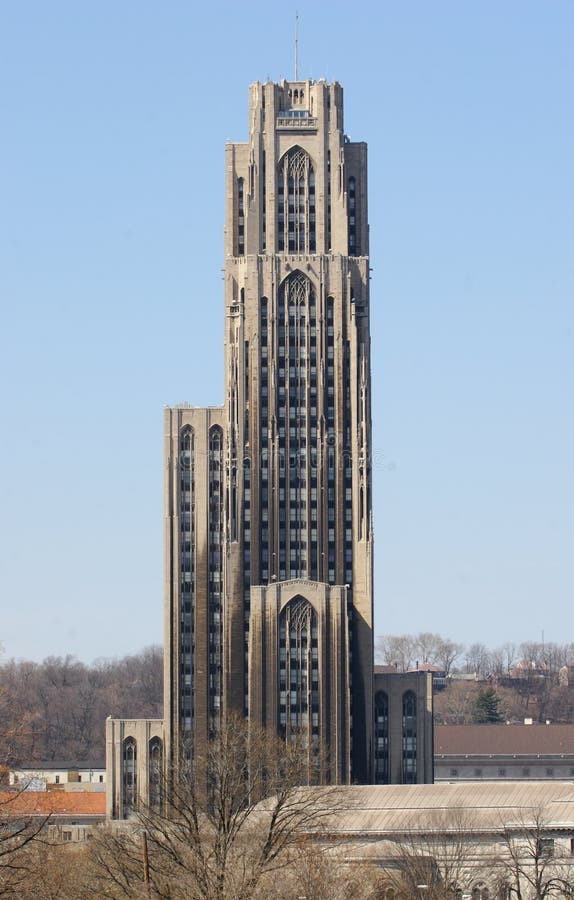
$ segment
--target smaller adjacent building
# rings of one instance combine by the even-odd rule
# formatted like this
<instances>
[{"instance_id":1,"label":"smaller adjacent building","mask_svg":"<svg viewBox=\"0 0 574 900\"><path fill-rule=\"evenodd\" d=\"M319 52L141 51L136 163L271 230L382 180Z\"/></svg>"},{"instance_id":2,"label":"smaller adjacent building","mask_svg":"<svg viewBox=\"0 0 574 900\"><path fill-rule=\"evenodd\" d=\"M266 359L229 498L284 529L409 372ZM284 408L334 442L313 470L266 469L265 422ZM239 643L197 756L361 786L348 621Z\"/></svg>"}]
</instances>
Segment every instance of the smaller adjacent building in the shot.
<instances>
[{"instance_id":1,"label":"smaller adjacent building","mask_svg":"<svg viewBox=\"0 0 574 900\"><path fill-rule=\"evenodd\" d=\"M414 784L433 783L433 677L431 672L421 670L399 674L393 666L374 666L374 784Z\"/></svg>"},{"instance_id":2,"label":"smaller adjacent building","mask_svg":"<svg viewBox=\"0 0 574 900\"><path fill-rule=\"evenodd\" d=\"M152 807L160 807L161 783L165 762L165 738L164 719L115 719L109 716L106 722L106 763L108 780L106 814L109 819L128 819L133 815L139 803Z\"/></svg>"},{"instance_id":3,"label":"smaller adjacent building","mask_svg":"<svg viewBox=\"0 0 574 900\"><path fill-rule=\"evenodd\" d=\"M434 779L438 782L495 780L500 781L543 781L574 780L574 725L570 724L485 724L481 725L436 725L434 743Z\"/></svg>"}]
</instances>

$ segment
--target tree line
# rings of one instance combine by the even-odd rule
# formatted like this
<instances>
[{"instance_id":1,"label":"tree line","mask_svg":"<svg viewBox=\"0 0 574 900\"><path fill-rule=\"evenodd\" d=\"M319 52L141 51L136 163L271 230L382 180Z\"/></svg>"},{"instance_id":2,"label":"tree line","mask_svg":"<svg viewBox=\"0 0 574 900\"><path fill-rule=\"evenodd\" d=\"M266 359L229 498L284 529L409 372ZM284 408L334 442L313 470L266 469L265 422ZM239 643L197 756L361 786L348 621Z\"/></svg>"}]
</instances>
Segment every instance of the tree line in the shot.
<instances>
[{"instance_id":1,"label":"tree line","mask_svg":"<svg viewBox=\"0 0 574 900\"><path fill-rule=\"evenodd\" d=\"M163 713L163 655L161 646L151 646L136 654L117 659L100 659L89 665L70 657L50 657L41 662L6 660L0 667L0 759L7 763L65 760L76 763L103 761L105 754L105 721L106 717L161 717ZM543 642L508 643L492 649L478 642L467 646L436 633L422 632L415 635L384 635L376 640L376 658L378 662L395 666L398 671L407 671L419 665L436 665L448 675L476 676L477 683L447 679L447 689L435 695L435 718L438 723L466 724L477 720L477 700L486 680L495 689L499 721L520 721L527 715L538 721L574 722L574 690L563 679L564 667L574 661L574 644Z\"/></svg>"},{"instance_id":2,"label":"tree line","mask_svg":"<svg viewBox=\"0 0 574 900\"><path fill-rule=\"evenodd\" d=\"M444 670L447 676L452 673L475 674L480 677L509 675L517 666L527 663L531 669L545 670L551 673L558 673L561 668L574 663L574 642L563 643L528 641L517 644L508 642L493 648L479 642L466 645L436 633L422 632L417 634L387 635L379 636L376 641L376 660L383 664L396 666L398 671L404 672L414 669L417 665L435 665Z\"/></svg>"},{"instance_id":3,"label":"tree line","mask_svg":"<svg viewBox=\"0 0 574 900\"><path fill-rule=\"evenodd\" d=\"M105 721L107 717L159 717L163 716L163 655L161 646L151 646L136 654L117 659L101 659L88 666L72 657L50 657L41 662L7 660L0 667L0 759L7 764L56 760L67 760L71 762L103 761L105 757Z\"/></svg>"},{"instance_id":4,"label":"tree line","mask_svg":"<svg viewBox=\"0 0 574 900\"><path fill-rule=\"evenodd\" d=\"M414 635L385 635L378 638L376 644L376 657L378 662L396 667L401 673L426 665L438 666L447 676L447 687L435 694L434 707L435 721L440 724L460 724L506 722L521 722L526 717L538 722L574 723L574 643L535 642L509 643L493 648L477 642L467 646L435 633L424 632Z\"/></svg>"}]
</instances>

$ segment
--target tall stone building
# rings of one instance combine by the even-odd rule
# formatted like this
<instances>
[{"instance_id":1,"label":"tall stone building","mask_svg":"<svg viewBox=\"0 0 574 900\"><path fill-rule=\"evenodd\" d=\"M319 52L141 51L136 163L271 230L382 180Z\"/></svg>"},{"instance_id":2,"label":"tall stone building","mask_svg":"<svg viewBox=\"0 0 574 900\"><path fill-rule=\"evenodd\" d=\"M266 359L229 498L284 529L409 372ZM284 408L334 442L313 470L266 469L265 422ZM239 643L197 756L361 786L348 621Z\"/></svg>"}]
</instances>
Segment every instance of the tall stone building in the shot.
<instances>
[{"instance_id":1,"label":"tall stone building","mask_svg":"<svg viewBox=\"0 0 574 900\"><path fill-rule=\"evenodd\" d=\"M174 407L165 411L165 709L161 759L172 760L183 741L201 747L216 729L223 711L234 711L288 739L303 732L321 751L323 781L338 783L373 781L373 630L369 287L366 144L351 142L344 132L342 86L309 80L251 85L248 142L226 145L225 306L225 405L216 408ZM147 743L136 763L125 759L126 729L120 721L109 720L108 731L109 782L115 781L109 814L122 816L122 783L130 763L145 800L154 763ZM157 721L150 728L157 746Z\"/></svg>"},{"instance_id":2,"label":"tall stone building","mask_svg":"<svg viewBox=\"0 0 574 900\"><path fill-rule=\"evenodd\" d=\"M191 732L192 741L205 741L223 709L239 711L258 724L275 728L286 737L305 728L327 755L325 779L341 782L369 780L372 708L372 547L370 457L369 283L366 144L350 142L343 131L343 89L335 83L302 81L251 85L248 142L226 145L225 308L225 401L222 409L172 408L165 412L166 631L170 636L165 675L166 736L170 749Z\"/></svg>"}]
</instances>

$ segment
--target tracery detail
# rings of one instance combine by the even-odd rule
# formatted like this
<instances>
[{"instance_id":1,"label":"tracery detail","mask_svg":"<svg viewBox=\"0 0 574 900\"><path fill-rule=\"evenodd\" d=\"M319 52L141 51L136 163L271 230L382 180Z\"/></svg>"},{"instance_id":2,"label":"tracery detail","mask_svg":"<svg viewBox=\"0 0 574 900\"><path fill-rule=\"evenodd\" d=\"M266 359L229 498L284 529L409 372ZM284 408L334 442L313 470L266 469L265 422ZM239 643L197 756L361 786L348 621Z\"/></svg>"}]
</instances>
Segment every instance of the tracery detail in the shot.
<instances>
[{"instance_id":1,"label":"tracery detail","mask_svg":"<svg viewBox=\"0 0 574 900\"><path fill-rule=\"evenodd\" d=\"M319 736L319 686L318 631L317 616L311 604L304 598L299 596L290 601L281 613L279 627L279 730L285 737L293 739L298 735L307 734L310 740Z\"/></svg>"},{"instance_id":2,"label":"tracery detail","mask_svg":"<svg viewBox=\"0 0 574 900\"><path fill-rule=\"evenodd\" d=\"M287 251L293 253L312 253L316 251L315 172L309 156L302 148L295 146L285 154L279 164L277 191L277 214L278 252Z\"/></svg>"}]
</instances>

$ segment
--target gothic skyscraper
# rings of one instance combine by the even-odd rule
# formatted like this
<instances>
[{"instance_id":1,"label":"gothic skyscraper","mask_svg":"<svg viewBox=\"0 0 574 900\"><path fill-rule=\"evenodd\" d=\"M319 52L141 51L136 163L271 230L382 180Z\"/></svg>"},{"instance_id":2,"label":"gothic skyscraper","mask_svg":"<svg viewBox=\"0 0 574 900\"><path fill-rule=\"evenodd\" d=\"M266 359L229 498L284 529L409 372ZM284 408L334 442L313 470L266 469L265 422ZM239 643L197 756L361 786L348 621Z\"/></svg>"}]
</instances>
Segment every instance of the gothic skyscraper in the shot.
<instances>
[{"instance_id":1,"label":"gothic skyscraper","mask_svg":"<svg viewBox=\"0 0 574 900\"><path fill-rule=\"evenodd\" d=\"M251 85L248 142L226 145L225 299L225 401L222 408L169 408L165 415L165 542L165 612L169 644L165 675L166 738L171 749L185 736L203 742L223 711L235 710L285 736L306 730L327 756L325 779L369 781L372 732L372 562L369 286L366 144L351 142L344 132L342 86L309 80Z\"/></svg>"},{"instance_id":2,"label":"gothic skyscraper","mask_svg":"<svg viewBox=\"0 0 574 900\"><path fill-rule=\"evenodd\" d=\"M253 84L250 89L248 142L226 145L225 302L225 394L223 407L198 408L186 405L166 409L164 418L165 490L165 623L164 720L108 720L109 816L129 817L137 801L152 802L157 793L157 772L176 758L180 745L202 746L216 732L222 715L232 711L286 738L302 734L321 761L323 782L373 781L373 631L369 285L366 143L351 142L343 130L343 90L338 83L306 81ZM381 752L386 752L387 714L379 722Z\"/></svg>"}]
</instances>

